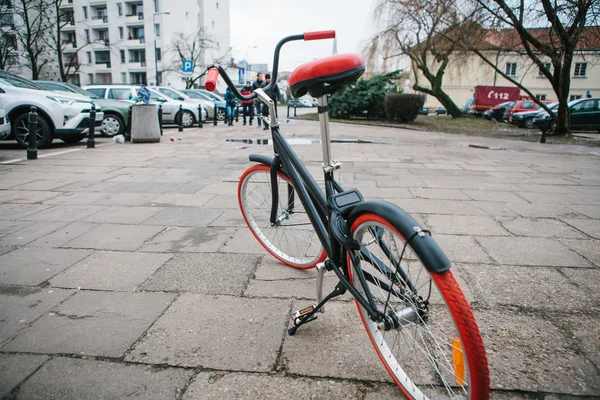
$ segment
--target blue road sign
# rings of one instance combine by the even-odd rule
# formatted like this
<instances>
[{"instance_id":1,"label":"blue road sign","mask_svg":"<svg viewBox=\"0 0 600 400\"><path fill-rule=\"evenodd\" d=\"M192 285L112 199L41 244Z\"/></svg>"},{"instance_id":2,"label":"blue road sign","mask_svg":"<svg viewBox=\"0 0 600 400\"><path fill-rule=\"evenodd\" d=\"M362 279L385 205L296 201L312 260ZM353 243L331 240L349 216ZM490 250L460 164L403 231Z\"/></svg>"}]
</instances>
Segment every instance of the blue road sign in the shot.
<instances>
[{"instance_id":1,"label":"blue road sign","mask_svg":"<svg viewBox=\"0 0 600 400\"><path fill-rule=\"evenodd\" d=\"M185 73L192 73L194 69L194 64L193 60L183 60L182 63L182 72Z\"/></svg>"},{"instance_id":2,"label":"blue road sign","mask_svg":"<svg viewBox=\"0 0 600 400\"><path fill-rule=\"evenodd\" d=\"M244 84L245 72L245 68L238 68L238 80L239 84Z\"/></svg>"}]
</instances>

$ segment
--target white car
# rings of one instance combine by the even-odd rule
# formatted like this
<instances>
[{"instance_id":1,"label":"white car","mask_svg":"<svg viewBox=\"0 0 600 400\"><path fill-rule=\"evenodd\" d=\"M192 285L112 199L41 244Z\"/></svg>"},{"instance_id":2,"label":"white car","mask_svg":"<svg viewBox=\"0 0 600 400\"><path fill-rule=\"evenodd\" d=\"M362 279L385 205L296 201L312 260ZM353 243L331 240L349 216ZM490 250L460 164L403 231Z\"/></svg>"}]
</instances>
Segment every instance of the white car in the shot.
<instances>
[{"instance_id":1,"label":"white car","mask_svg":"<svg viewBox=\"0 0 600 400\"><path fill-rule=\"evenodd\" d=\"M96 106L95 126L100 126L103 116L101 108L85 97L75 94L67 94L63 95L55 92L43 90L40 86L24 78L4 71L0 71L0 108L4 109L10 121L12 128L10 138L16 139L19 144L24 148L28 147L27 138L29 131L28 116L31 106L35 106L39 115L37 129L37 148L49 147L55 137L69 143L81 141L88 132L89 116L92 105Z\"/></svg>"},{"instance_id":2,"label":"white car","mask_svg":"<svg viewBox=\"0 0 600 400\"><path fill-rule=\"evenodd\" d=\"M11 127L10 122L6 115L6 113L4 109L0 109L0 140L4 140L5 139L10 135L11 131Z\"/></svg>"},{"instance_id":3,"label":"white car","mask_svg":"<svg viewBox=\"0 0 600 400\"><path fill-rule=\"evenodd\" d=\"M177 123L179 116L179 106L182 105L182 125L185 127L190 127L197 123L199 117L198 110L198 104L184 101L179 101L173 100L161 94L152 88L147 87L150 93L150 104L162 104L163 123ZM82 88L93 93L100 98L120 100L135 100L137 97L137 92L140 86L132 85L89 85ZM207 117L206 109L202 109L202 122L206 121Z\"/></svg>"},{"instance_id":4,"label":"white car","mask_svg":"<svg viewBox=\"0 0 600 400\"><path fill-rule=\"evenodd\" d=\"M214 116L214 102L202 99L196 98L191 97L185 93L172 88L157 86L159 87L152 87L152 89L158 90L161 94L173 100L182 101L199 104L205 109L209 116Z\"/></svg>"}]
</instances>

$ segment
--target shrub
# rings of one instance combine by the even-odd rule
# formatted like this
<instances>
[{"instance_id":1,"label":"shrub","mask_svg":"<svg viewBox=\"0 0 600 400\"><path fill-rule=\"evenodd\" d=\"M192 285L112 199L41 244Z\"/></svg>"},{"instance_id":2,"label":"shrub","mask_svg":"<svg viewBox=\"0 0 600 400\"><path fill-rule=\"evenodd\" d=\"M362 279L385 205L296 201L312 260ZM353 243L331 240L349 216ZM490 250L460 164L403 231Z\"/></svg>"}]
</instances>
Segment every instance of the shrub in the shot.
<instances>
[{"instance_id":1,"label":"shrub","mask_svg":"<svg viewBox=\"0 0 600 400\"><path fill-rule=\"evenodd\" d=\"M389 77L388 75L381 75L370 78L357 81L356 84L347 87L331 96L329 100L329 106L331 117L338 118L348 119L354 116L363 117L370 119L381 119L385 117L385 104L386 88Z\"/></svg>"},{"instance_id":2,"label":"shrub","mask_svg":"<svg viewBox=\"0 0 600 400\"><path fill-rule=\"evenodd\" d=\"M387 120L395 122L410 122L415 120L419 111L423 106L426 98L422 95L397 93L388 93L385 97L385 111Z\"/></svg>"}]
</instances>

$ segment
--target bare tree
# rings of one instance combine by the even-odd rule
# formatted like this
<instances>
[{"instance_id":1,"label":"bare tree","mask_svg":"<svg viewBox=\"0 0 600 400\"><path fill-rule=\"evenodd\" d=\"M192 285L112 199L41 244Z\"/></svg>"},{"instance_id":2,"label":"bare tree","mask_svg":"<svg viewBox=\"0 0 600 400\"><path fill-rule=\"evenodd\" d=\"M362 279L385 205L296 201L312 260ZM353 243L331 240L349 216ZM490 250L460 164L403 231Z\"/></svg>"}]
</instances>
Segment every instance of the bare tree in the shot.
<instances>
[{"instance_id":1,"label":"bare tree","mask_svg":"<svg viewBox=\"0 0 600 400\"><path fill-rule=\"evenodd\" d=\"M498 27L509 28L498 31L494 41L494 32L490 31L487 42L492 44L489 48L502 52L525 52L546 79L550 82L559 102L559 106L556 114L540 103L553 117L556 125L555 134L569 134L568 106L573 58L578 50L597 47L589 45L600 40L600 27L598 27L600 4L599 0L571 0L561 1L543 0L539 1L513 0L476 0L488 19L483 21L487 27ZM466 46L477 54L499 74L524 90L535 99L532 93L498 67L494 61L489 58L487 53L471 43Z\"/></svg>"},{"instance_id":2,"label":"bare tree","mask_svg":"<svg viewBox=\"0 0 600 400\"><path fill-rule=\"evenodd\" d=\"M201 28L197 32L191 35L177 34L171 45L170 51L172 54L171 61L164 70L167 71L181 72L181 65L184 60L191 60L194 64L194 70L192 74L184 77L187 89L192 88L199 79L206 74L206 64L205 55L208 50L217 50L217 43L211 38ZM208 60L211 62L220 62L226 58L228 51L216 60Z\"/></svg>"},{"instance_id":3,"label":"bare tree","mask_svg":"<svg viewBox=\"0 0 600 400\"><path fill-rule=\"evenodd\" d=\"M9 70L14 64L16 53L18 47L14 30L14 20L12 7L8 7L10 3L4 2L0 2L0 70Z\"/></svg>"},{"instance_id":4,"label":"bare tree","mask_svg":"<svg viewBox=\"0 0 600 400\"><path fill-rule=\"evenodd\" d=\"M66 39L63 34L63 29L69 25L74 25L74 17L73 10L60 8L66 0L46 0L48 4L47 21L50 33L43 38L45 42L51 50L55 53L61 81L66 82L71 78L78 73L80 65L77 56L77 52L84 47L89 43L84 43L78 47L74 32L72 38ZM66 52L67 48L72 51Z\"/></svg>"},{"instance_id":5,"label":"bare tree","mask_svg":"<svg viewBox=\"0 0 600 400\"><path fill-rule=\"evenodd\" d=\"M44 39L48 27L45 13L47 4L47 0L15 0L14 7L14 15L18 17L21 21L15 26L17 41L21 48L22 54L25 58L27 65L31 70L33 80L38 80L45 65L51 60L40 57L47 51Z\"/></svg>"},{"instance_id":6,"label":"bare tree","mask_svg":"<svg viewBox=\"0 0 600 400\"><path fill-rule=\"evenodd\" d=\"M368 46L367 57L378 57L382 55L384 59L403 56L409 57L414 77L413 89L430 95L438 99L452 117L458 117L463 116L461 110L443 89L443 77L452 55L458 48L457 42L447 38L456 37L467 34L465 30L469 28L471 24L463 24L467 17L468 6L458 4L456 0L380 0L376 14L379 24L384 27ZM419 82L419 71L427 81Z\"/></svg>"}]
</instances>

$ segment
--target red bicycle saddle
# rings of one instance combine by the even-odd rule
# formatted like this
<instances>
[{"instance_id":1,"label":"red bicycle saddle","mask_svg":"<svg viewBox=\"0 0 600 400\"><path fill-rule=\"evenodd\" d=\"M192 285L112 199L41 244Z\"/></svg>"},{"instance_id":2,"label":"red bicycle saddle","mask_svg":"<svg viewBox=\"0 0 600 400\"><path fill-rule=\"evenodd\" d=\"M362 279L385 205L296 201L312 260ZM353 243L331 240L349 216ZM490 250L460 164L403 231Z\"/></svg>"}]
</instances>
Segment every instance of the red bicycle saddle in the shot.
<instances>
[{"instance_id":1,"label":"red bicycle saddle","mask_svg":"<svg viewBox=\"0 0 600 400\"><path fill-rule=\"evenodd\" d=\"M340 89L343 85L355 82L365 72L364 62L358 54L348 53L350 54L340 54L327 57L312 61L301 65L294 70L290 76L289 81L291 92L294 97L300 97L304 95L308 92L312 97L319 97L326 94L331 94Z\"/></svg>"}]
</instances>

